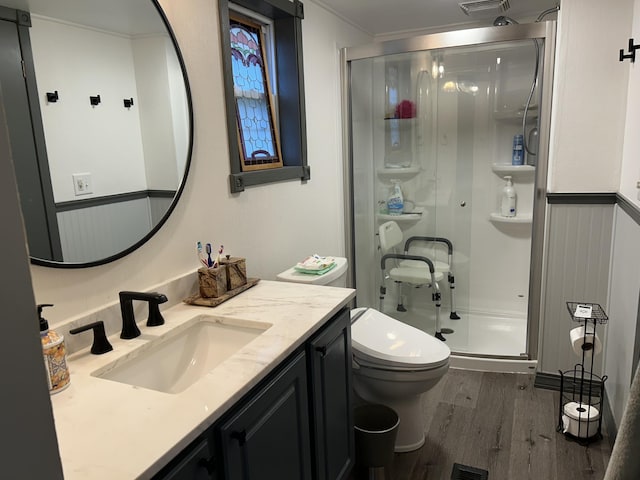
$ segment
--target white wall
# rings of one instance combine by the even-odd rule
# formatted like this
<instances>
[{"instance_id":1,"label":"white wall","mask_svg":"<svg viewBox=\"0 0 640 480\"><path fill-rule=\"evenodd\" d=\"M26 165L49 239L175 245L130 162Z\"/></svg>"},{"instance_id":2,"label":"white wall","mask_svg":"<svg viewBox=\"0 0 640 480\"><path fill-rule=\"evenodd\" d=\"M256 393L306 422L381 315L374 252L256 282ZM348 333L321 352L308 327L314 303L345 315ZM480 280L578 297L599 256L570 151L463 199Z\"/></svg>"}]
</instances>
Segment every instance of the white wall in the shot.
<instances>
[{"instance_id":1,"label":"white wall","mask_svg":"<svg viewBox=\"0 0 640 480\"><path fill-rule=\"evenodd\" d=\"M640 104L640 55L635 63L630 63L627 105L631 107L627 109L622 163L619 192L640 209L640 192L638 182L640 182L640 137L637 133L640 126L640 109L636 107ZM631 38L640 39L640 0L635 0L634 7L633 24Z\"/></svg>"},{"instance_id":2,"label":"white wall","mask_svg":"<svg viewBox=\"0 0 640 480\"><path fill-rule=\"evenodd\" d=\"M139 109L140 128L144 153L147 189L176 189L184 169L180 169L180 177L178 174L176 158L180 158L183 166L187 153L187 145L184 139L178 142L173 134L174 130L173 105L174 101L171 82L173 73L168 67L167 48L173 49L169 38L165 36L153 36L133 39L132 43L138 96L131 110ZM179 118L183 123L188 122L181 114ZM185 96L177 101L186 102ZM177 143L182 145L179 154ZM173 67L179 67L174 60Z\"/></svg>"},{"instance_id":3,"label":"white wall","mask_svg":"<svg viewBox=\"0 0 640 480\"><path fill-rule=\"evenodd\" d=\"M146 189L144 158L137 108L124 109L123 98L138 98L130 38L34 16L30 33L34 59L38 73L37 81L55 201L59 202L75 200L72 177L73 173L92 173L93 193L81 198L142 190ZM46 92L59 91L60 100L54 104L46 102ZM90 105L89 96L101 95L101 102L97 107ZM112 135L105 135L105 125L109 125Z\"/></svg>"},{"instance_id":4,"label":"white wall","mask_svg":"<svg viewBox=\"0 0 640 480\"><path fill-rule=\"evenodd\" d=\"M562 0L559 16L552 114L552 131L548 185L550 192L616 192L619 186L626 105L626 97L629 62L618 62L619 49L626 49L631 32L631 12L633 0L617 0L613 3L596 0Z\"/></svg>"},{"instance_id":5,"label":"white wall","mask_svg":"<svg viewBox=\"0 0 640 480\"><path fill-rule=\"evenodd\" d=\"M619 49L627 51L628 38L640 36L640 0L618 0L614 6L595 0L563 0L559 20L554 93L549 188L551 192L619 192L638 208L640 204L636 183L640 178L640 140L637 135L640 119L638 108L640 79L636 63L618 61ZM615 207L611 259L606 310L609 316L604 357L604 372L609 378L605 385L614 420L619 423L626 403L632 375L632 360L637 324L640 260L637 249L640 238L640 228L621 208ZM596 235L587 227L575 235ZM552 349L552 341L543 345L543 352ZM553 323L547 318L547 328ZM545 352L543 362L549 357Z\"/></svg>"},{"instance_id":6,"label":"white wall","mask_svg":"<svg viewBox=\"0 0 640 480\"><path fill-rule=\"evenodd\" d=\"M52 324L116 300L119 290L142 290L198 268L194 246L198 240L224 245L228 253L247 257L248 275L273 280L275 275L310 253L344 255L344 212L343 203L341 116L339 87L339 47L370 42L370 38L349 26L311 1L306 1L303 27L304 63L309 164L311 168L311 180L304 185L298 180L249 188L241 194L230 195L228 184L229 166L218 20L216 3L205 0L160 0L184 55L193 95L195 123L193 162L181 201L161 230L144 246L123 259L103 266L76 270L63 270L32 266L33 283L37 301L57 304L48 315Z\"/></svg>"},{"instance_id":7,"label":"white wall","mask_svg":"<svg viewBox=\"0 0 640 480\"><path fill-rule=\"evenodd\" d=\"M608 327L607 346L605 354L605 371L609 376L606 387L614 419L619 426L627 400L632 379L634 373L632 369L635 342L638 335L638 305L640 290L640 258L638 254L638 245L640 245L640 226L620 208L616 207L609 293L609 310L610 323ZM640 139L637 134L640 123L640 112L637 106L640 101L640 73L636 63L630 63L627 107L619 193L640 209L640 198L636 184L640 179ZM633 30L629 37L640 38L640 0L635 0L633 8Z\"/></svg>"}]
</instances>

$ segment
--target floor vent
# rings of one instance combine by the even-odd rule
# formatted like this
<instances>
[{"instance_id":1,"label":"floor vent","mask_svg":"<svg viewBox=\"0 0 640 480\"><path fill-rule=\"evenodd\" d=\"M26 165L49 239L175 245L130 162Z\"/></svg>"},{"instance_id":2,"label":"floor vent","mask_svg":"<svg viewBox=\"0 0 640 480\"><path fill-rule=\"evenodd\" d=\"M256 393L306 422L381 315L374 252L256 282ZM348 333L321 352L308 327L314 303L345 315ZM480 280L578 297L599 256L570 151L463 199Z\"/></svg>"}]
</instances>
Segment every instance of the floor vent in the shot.
<instances>
[{"instance_id":1,"label":"floor vent","mask_svg":"<svg viewBox=\"0 0 640 480\"><path fill-rule=\"evenodd\" d=\"M488 480L488 471L456 463L454 463L451 478L451 480Z\"/></svg>"}]
</instances>

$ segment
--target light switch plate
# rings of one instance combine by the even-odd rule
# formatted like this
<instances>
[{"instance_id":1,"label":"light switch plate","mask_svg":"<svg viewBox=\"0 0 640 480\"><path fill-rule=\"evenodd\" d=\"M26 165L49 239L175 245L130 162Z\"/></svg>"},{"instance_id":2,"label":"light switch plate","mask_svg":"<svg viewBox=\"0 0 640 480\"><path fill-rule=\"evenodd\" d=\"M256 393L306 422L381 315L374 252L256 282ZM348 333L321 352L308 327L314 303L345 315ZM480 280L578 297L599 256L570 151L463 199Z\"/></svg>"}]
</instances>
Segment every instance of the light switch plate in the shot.
<instances>
[{"instance_id":1,"label":"light switch plate","mask_svg":"<svg viewBox=\"0 0 640 480\"><path fill-rule=\"evenodd\" d=\"M72 175L75 195L78 196L93 193L91 174L89 173L80 173Z\"/></svg>"}]
</instances>

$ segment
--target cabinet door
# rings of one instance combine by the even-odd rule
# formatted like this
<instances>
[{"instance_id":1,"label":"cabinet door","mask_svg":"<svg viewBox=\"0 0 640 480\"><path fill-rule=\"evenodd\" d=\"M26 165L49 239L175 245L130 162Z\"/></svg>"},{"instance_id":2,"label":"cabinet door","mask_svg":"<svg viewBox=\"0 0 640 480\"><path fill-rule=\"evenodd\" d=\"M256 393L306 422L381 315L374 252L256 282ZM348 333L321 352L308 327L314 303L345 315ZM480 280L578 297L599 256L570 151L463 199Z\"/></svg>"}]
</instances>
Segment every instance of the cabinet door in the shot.
<instances>
[{"instance_id":1,"label":"cabinet door","mask_svg":"<svg viewBox=\"0 0 640 480\"><path fill-rule=\"evenodd\" d=\"M351 403L351 390L352 386L351 373L351 343L349 311L345 309L317 336L309 343L310 377L313 411L313 442L316 478L320 480L335 480L347 478L354 462L354 439Z\"/></svg>"},{"instance_id":2,"label":"cabinet door","mask_svg":"<svg viewBox=\"0 0 640 480\"><path fill-rule=\"evenodd\" d=\"M202 440L188 447L172 462L153 478L155 480L207 480L216 479L215 468L210 446L208 440Z\"/></svg>"},{"instance_id":3,"label":"cabinet door","mask_svg":"<svg viewBox=\"0 0 640 480\"><path fill-rule=\"evenodd\" d=\"M308 405L305 352L301 352L265 387L260 391L236 414L220 427L221 447L226 480L307 480L312 478L311 471Z\"/></svg>"}]
</instances>

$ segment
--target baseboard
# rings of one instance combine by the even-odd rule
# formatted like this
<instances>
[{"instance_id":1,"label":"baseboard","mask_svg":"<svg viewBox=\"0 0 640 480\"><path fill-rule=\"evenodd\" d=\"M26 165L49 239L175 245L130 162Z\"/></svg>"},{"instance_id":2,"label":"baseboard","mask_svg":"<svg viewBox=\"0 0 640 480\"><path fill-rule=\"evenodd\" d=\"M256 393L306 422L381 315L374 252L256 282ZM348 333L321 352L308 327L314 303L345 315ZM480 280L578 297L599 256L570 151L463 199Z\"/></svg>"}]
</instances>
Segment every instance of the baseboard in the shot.
<instances>
[{"instance_id":1,"label":"baseboard","mask_svg":"<svg viewBox=\"0 0 640 480\"><path fill-rule=\"evenodd\" d=\"M549 373L536 372L535 376L534 385L537 389L538 388L553 390L559 391L561 384L561 378L559 374L547 374Z\"/></svg>"}]
</instances>

